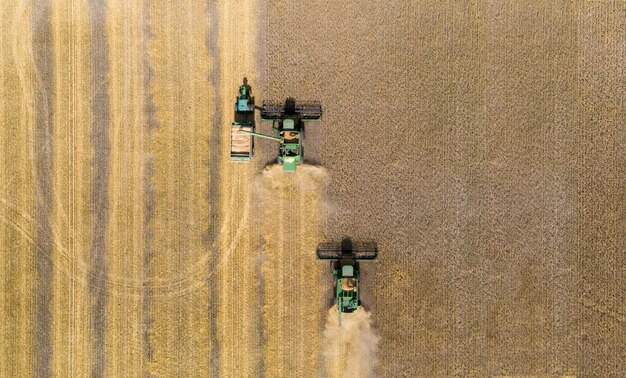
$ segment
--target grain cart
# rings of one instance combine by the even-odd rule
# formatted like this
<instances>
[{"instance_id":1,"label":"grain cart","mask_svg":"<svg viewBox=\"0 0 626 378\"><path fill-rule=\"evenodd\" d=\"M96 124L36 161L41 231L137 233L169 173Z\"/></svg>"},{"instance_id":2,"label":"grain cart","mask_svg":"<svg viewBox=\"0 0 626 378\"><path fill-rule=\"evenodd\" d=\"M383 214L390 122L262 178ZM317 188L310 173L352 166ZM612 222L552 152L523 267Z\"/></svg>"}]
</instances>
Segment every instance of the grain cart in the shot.
<instances>
[{"instance_id":1,"label":"grain cart","mask_svg":"<svg viewBox=\"0 0 626 378\"><path fill-rule=\"evenodd\" d=\"M239 89L239 97L238 95L235 104L234 121L231 125L230 152L230 160L237 162L248 162L252 159L254 144L253 137L245 132L254 132L255 125L254 102L254 97L251 96L251 89L245 77L242 84Z\"/></svg>"},{"instance_id":2,"label":"grain cart","mask_svg":"<svg viewBox=\"0 0 626 378\"><path fill-rule=\"evenodd\" d=\"M320 244L317 248L317 258L321 260L330 260L332 272L335 280L335 297L334 301L337 306L339 314L339 322L341 325L341 313L351 313L357 310L361 303L359 296L359 260L374 260L377 256L377 247L373 244L353 244L351 239L344 239L340 245L329 243Z\"/></svg>"}]
</instances>

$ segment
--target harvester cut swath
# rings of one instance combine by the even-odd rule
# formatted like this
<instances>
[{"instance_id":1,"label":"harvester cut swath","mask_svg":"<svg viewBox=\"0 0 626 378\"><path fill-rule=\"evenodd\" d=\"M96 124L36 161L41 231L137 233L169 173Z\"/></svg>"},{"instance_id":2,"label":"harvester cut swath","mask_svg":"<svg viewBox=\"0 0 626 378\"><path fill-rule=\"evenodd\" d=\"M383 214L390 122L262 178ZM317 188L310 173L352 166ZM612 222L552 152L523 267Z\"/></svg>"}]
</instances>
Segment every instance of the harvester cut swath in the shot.
<instances>
[{"instance_id":1,"label":"harvester cut swath","mask_svg":"<svg viewBox=\"0 0 626 378\"><path fill-rule=\"evenodd\" d=\"M369 261L374 260L377 256L377 248L375 244L371 243L360 243L354 244L351 239L346 238L340 244L328 243L323 243L318 245L316 252L318 259L330 261L333 276L335 280L335 296L334 301L337 307L339 314L339 323L341 326L341 315L344 313L351 313L357 310L361 305L359 293L359 280L360 276L359 265L359 260Z\"/></svg>"}]
</instances>

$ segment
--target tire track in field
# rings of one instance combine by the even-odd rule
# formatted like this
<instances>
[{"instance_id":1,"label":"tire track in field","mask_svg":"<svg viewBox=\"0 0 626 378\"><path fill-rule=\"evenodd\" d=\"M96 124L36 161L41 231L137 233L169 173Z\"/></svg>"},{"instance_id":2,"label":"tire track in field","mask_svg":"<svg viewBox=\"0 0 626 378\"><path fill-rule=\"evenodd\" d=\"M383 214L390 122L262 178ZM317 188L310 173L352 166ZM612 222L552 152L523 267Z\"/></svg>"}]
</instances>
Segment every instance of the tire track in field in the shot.
<instances>
[{"instance_id":1,"label":"tire track in field","mask_svg":"<svg viewBox=\"0 0 626 378\"><path fill-rule=\"evenodd\" d=\"M90 119L88 73L89 69L88 22L87 6L84 2L73 0L54 0L51 5L51 26L54 45L55 100L53 106L55 116L53 121L52 134L55 146L52 156L54 169L52 182L53 186L52 230L54 241L51 251L53 264L52 335L53 339L52 370L56 376L80 376L89 375L91 371L91 349L90 308L91 299L87 285L88 272L83 265L89 258L90 230L89 225L90 215L91 147L89 139L89 128L81 125L89 125Z\"/></svg>"},{"instance_id":2,"label":"tire track in field","mask_svg":"<svg viewBox=\"0 0 626 378\"><path fill-rule=\"evenodd\" d=\"M217 126L223 124L220 92L220 77L221 71L218 32L219 34L219 15L217 1L209 1L207 8L207 16L209 23L206 39L207 50L210 58L210 68L209 82L212 90L209 94L209 105L212 109L212 115L209 125L210 132L209 153L209 177L207 198L209 202L209 224L214 226L208 229L208 242L209 248L207 265L205 268L208 274L207 282L209 293L209 301L207 311L210 335L214 335L210 342L210 352L208 356L209 366L215 367L211 375L216 378L219 376L219 344L217 340L218 330L217 318L218 310L218 277L214 271L218 271L219 255L218 251L220 231L220 215L222 202L220 192L221 173L220 164L223 155L220 147L222 140L222 128Z\"/></svg>"},{"instance_id":3,"label":"tire track in field","mask_svg":"<svg viewBox=\"0 0 626 378\"><path fill-rule=\"evenodd\" d=\"M326 179L326 173L322 168L305 165L299 166L295 174L286 174L278 164L264 169L257 186L262 211L263 257L262 269L264 286L264 304L263 309L264 341L263 352L264 374L268 376L319 376L320 316L321 297L317 294L321 291L320 267L315 255L315 247L322 237L321 220L322 195Z\"/></svg>"},{"instance_id":4,"label":"tire track in field","mask_svg":"<svg viewBox=\"0 0 626 378\"><path fill-rule=\"evenodd\" d=\"M89 285L96 300L91 306L105 308L106 296L95 293L104 288L111 295L121 295L142 296L143 287L150 287L156 297L170 298L186 294L203 286L198 281L206 277L207 268L213 266L207 257L203 257L179 275L164 277L147 277L143 279L132 279L123 273L117 274L106 269L105 261L97 262L99 257L104 258L106 226L108 222L109 193L106 189L109 181L110 159L109 124L110 124L108 84L110 80L108 56L109 44L108 38L116 38L105 32L105 14L111 2L101 0L96 2L89 2L90 46L90 70L93 115L91 121L91 139L94 152L92 156L93 172L91 187L93 202L91 220L93 237L91 247L90 259L76 260L79 277L73 277L79 285ZM54 261L60 259L67 261L71 259L67 247L57 242L64 237L52 229L53 253L49 261L54 262L55 270L60 270L68 275L72 274L67 263ZM234 246L229 245L222 261L228 261ZM216 234L231 226L220 224L221 228L212 227L212 232ZM30 77L26 67L18 67L22 77ZM218 25L216 21L211 25L212 35L217 35ZM217 54L218 39L207 37L215 46L214 50ZM56 8L66 7L73 3L69 1L65 3L59 2ZM54 51L69 48L65 42ZM34 217L24 216L20 223L26 222ZM238 218L239 223L245 223L246 216ZM221 102L215 94L217 105L221 108ZM242 231L238 231L235 240L242 236ZM219 69L214 80L219 83ZM219 145L214 154L220 157ZM18 13L24 14L26 3ZM219 164L211 162L217 172ZM220 61L211 62L218 68ZM91 311L95 318L99 311ZM214 186L218 186L217 180L212 180ZM213 14L218 11L217 7L213 7ZM218 133L222 129L214 128ZM24 23L20 18L19 25ZM20 30L20 26L12 29ZM15 205L8 201L9 206ZM113 1L111 7L116 6ZM229 104L233 101L229 98ZM212 271L209 275L216 273Z\"/></svg>"},{"instance_id":5,"label":"tire track in field","mask_svg":"<svg viewBox=\"0 0 626 378\"><path fill-rule=\"evenodd\" d=\"M90 124L90 136L93 152L91 159L92 173L90 185L91 189L90 197L91 209L91 238L89 250L89 293L91 298L90 315L92 338L91 358L92 362L92 375L96 377L104 376L105 358L106 306L107 308L106 282L108 274L105 252L107 248L106 239L108 224L109 197L107 188L108 184L110 165L110 156L109 127L110 123L109 108L108 81L109 70L108 61L108 42L105 35L105 13L107 5L107 0L93 0L88 2L89 6L90 42L90 64L91 74L90 78L91 108L92 116Z\"/></svg>"},{"instance_id":6,"label":"tire track in field","mask_svg":"<svg viewBox=\"0 0 626 378\"><path fill-rule=\"evenodd\" d=\"M150 312L153 291L150 285L149 280L152 275L152 266L154 232L151 225L154 217L154 208L155 204L153 178L153 158L149 155L145 163L144 180L144 219L143 223L144 231L143 239L144 247L144 258L143 263L144 277L142 299L143 333L144 357L145 361L148 367L153 357L152 349L150 343L149 334L152 324ZM148 140L151 138L152 131L156 129L158 125L155 116L156 109L150 89L152 84L153 71L149 61L148 47L149 41L153 37L150 24L150 10L148 1L143 1L143 35L142 42L143 64L144 81L143 82L143 91L145 98L144 109L146 120L146 132ZM144 369L144 373L149 373L149 369ZM148 143L147 150L150 147Z\"/></svg>"}]
</instances>

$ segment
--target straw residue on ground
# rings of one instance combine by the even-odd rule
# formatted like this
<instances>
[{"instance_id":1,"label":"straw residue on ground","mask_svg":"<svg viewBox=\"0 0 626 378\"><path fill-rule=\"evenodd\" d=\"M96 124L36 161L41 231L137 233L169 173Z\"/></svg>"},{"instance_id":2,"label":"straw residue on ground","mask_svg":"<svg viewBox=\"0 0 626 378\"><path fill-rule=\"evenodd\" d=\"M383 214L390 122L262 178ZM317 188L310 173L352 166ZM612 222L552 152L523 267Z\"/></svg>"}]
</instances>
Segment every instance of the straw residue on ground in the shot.
<instances>
[{"instance_id":1,"label":"straw residue on ground","mask_svg":"<svg viewBox=\"0 0 626 378\"><path fill-rule=\"evenodd\" d=\"M215 300L210 293L213 266L209 265L209 254L214 252L214 246L208 245L208 235L216 226L210 219L209 175L211 130L209 125L215 110L208 106L209 96L214 90L206 79L212 62L205 40L209 29L206 4L199 7L191 1L151 3L149 8L150 32L152 39L149 44L150 92L154 105L154 124L149 132L149 153L145 162L150 169L143 205L149 213L148 227L151 234L147 259L144 263L150 271L148 291L143 293L149 317L146 322L149 328L143 359L150 361L149 373L162 376L183 376L188 375L209 376L218 372L209 357L215 351L217 335L209 328L209 318L216 315L209 312L209 302ZM138 58L142 66L145 60Z\"/></svg>"},{"instance_id":2,"label":"straw residue on ground","mask_svg":"<svg viewBox=\"0 0 626 378\"><path fill-rule=\"evenodd\" d=\"M143 256L147 246L139 235L144 235L144 183L146 130L141 126L145 123L144 102L146 98L143 85L144 68L142 62L141 26L144 9L136 3L126 3L122 1L111 1L106 4L105 32L107 36L109 57L108 64L109 76L108 80L109 116L108 133L110 145L109 168L107 191L109 200L106 230L106 258L104 262L109 279L100 283L106 297L106 307L105 324L94 324L106 329L104 349L97 353L104 353L105 366L95 374L122 375L127 371L147 372L144 357L144 340L141 336L145 320L142 308L143 283L146 278L144 271Z\"/></svg>"},{"instance_id":3,"label":"straw residue on ground","mask_svg":"<svg viewBox=\"0 0 626 378\"><path fill-rule=\"evenodd\" d=\"M263 314L263 362L267 376L316 376L319 368L320 318L319 308L323 305L319 294L321 290L320 277L322 270L321 263L316 260L315 248L322 236L321 211L322 195L326 182L327 174L323 168L309 165L298 166L295 174L285 174L281 165L272 165L265 168L257 179L256 188L261 208L262 252Z\"/></svg>"},{"instance_id":4,"label":"straw residue on ground","mask_svg":"<svg viewBox=\"0 0 626 378\"><path fill-rule=\"evenodd\" d=\"M86 3L78 2L69 7L61 6L61 1L55 1L52 8L50 25L56 53L51 58L56 71L54 82L54 98L50 101L53 111L52 139L63 148L54 148L52 153L54 204L52 211L52 231L54 238L52 257L53 268L52 325L52 349L67 351L67 353L52 353L51 370L55 376L90 375L92 362L91 348L93 339L90 319L89 262L91 203L90 198L92 175L89 165L92 158L89 128L79 126L91 123L91 109L89 89L89 47L85 42L88 38Z\"/></svg>"},{"instance_id":5,"label":"straw residue on ground","mask_svg":"<svg viewBox=\"0 0 626 378\"><path fill-rule=\"evenodd\" d=\"M213 63L215 85L214 95L218 97L207 105L215 107L218 116L213 118L210 125L218 139L212 146L218 150L211 152L217 157L211 168L216 190L212 195L210 203L218 208L216 242L214 248L215 262L210 271L216 282L217 312L211 314L217 326L217 339L219 350L212 362L218 366L219 377L262 376L262 354L260 296L261 287L258 263L259 221L257 217L257 200L253 192L252 180L260 165L258 159L248 164L235 164L229 160L230 136L235 97L244 77L257 84L259 75L256 64L258 24L257 15L259 5L256 0L245 0L236 2L216 2L212 4L209 15L215 34L209 35L210 45L215 46L214 57L217 61ZM253 83L252 95L259 99L264 95Z\"/></svg>"},{"instance_id":6,"label":"straw residue on ground","mask_svg":"<svg viewBox=\"0 0 626 378\"><path fill-rule=\"evenodd\" d=\"M33 291L36 284L35 260L37 256L36 223L34 212L34 161L32 141L34 130L33 84L32 80L33 64L31 56L31 18L22 16L29 8L23 3L2 1L0 5L0 128L0 375L11 376L26 376L31 374L36 347L34 342L33 323L36 303Z\"/></svg>"}]
</instances>

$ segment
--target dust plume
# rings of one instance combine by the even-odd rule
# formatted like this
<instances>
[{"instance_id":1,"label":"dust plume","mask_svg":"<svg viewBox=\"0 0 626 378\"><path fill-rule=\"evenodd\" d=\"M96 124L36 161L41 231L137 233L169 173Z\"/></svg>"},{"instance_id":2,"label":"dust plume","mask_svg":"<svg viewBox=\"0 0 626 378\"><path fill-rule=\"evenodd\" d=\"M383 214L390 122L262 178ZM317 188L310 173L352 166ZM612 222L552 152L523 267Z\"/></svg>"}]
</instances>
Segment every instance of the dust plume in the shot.
<instances>
[{"instance_id":1,"label":"dust plume","mask_svg":"<svg viewBox=\"0 0 626 378\"><path fill-rule=\"evenodd\" d=\"M261 174L261 179L257 181L257 189L261 191L266 190L284 189L290 187L303 192L319 191L325 183L328 175L326 169L322 167L306 164L298 165L295 173L288 173L283 171L283 166L276 164L265 167Z\"/></svg>"},{"instance_id":2,"label":"dust plume","mask_svg":"<svg viewBox=\"0 0 626 378\"><path fill-rule=\"evenodd\" d=\"M340 327L338 310L335 304L328 312L322 343L322 352L324 360L325 376L330 377L373 377L375 368L377 364L377 348L379 337L375 335L371 325L371 315L360 306L354 313L342 314Z\"/></svg>"}]
</instances>

